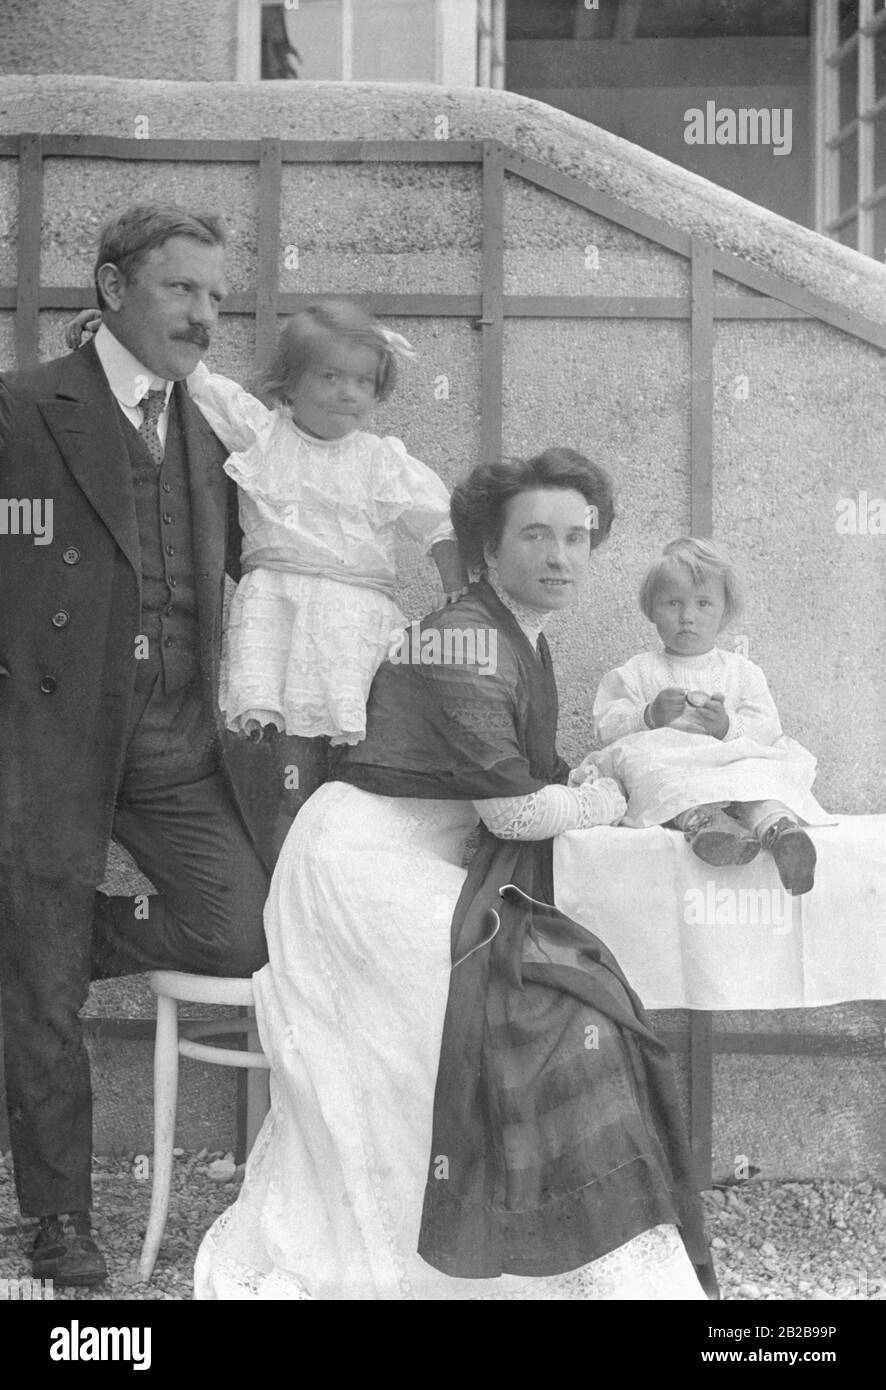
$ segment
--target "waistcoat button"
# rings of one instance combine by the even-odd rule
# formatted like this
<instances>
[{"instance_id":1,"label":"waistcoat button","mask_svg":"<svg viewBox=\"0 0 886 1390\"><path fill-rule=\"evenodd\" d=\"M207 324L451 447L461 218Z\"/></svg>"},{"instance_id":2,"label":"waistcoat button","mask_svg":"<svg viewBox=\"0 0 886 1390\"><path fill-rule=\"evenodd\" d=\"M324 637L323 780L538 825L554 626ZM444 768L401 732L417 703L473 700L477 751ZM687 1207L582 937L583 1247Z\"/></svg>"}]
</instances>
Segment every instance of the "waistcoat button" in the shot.
<instances>
[{"instance_id":1,"label":"waistcoat button","mask_svg":"<svg viewBox=\"0 0 886 1390\"><path fill-rule=\"evenodd\" d=\"M56 679L50 676L46 676L41 679L40 688L41 693L49 694L54 693L57 687L57 683Z\"/></svg>"},{"instance_id":2,"label":"waistcoat button","mask_svg":"<svg viewBox=\"0 0 886 1390\"><path fill-rule=\"evenodd\" d=\"M70 620L70 616L68 612L64 610L60 610L53 615L51 620L54 626L58 628L63 628L67 626Z\"/></svg>"}]
</instances>

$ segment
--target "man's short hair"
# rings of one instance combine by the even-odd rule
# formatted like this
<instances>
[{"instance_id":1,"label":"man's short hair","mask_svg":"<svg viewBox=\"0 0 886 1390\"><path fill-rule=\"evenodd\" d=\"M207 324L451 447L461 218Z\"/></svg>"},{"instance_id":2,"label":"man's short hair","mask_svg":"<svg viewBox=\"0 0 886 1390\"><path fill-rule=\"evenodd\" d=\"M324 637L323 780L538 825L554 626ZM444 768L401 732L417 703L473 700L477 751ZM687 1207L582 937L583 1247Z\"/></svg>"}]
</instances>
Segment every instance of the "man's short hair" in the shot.
<instances>
[{"instance_id":1,"label":"man's short hair","mask_svg":"<svg viewBox=\"0 0 886 1390\"><path fill-rule=\"evenodd\" d=\"M98 270L109 262L117 267L125 282L129 282L149 253L173 237L186 237L208 246L224 246L226 242L225 226L220 217L211 213L191 213L173 204L147 203L131 207L108 222L102 229L94 272L95 289L99 306L103 310L106 305L98 280Z\"/></svg>"}]
</instances>

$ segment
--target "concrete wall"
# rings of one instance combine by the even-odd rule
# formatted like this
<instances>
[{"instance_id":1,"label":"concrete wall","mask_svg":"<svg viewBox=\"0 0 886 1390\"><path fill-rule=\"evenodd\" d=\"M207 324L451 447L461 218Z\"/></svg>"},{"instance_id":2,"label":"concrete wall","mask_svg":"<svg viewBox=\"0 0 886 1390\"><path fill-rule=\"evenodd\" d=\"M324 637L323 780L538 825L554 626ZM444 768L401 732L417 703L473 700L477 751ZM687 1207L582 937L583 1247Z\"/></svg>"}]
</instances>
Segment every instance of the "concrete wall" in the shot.
<instances>
[{"instance_id":1,"label":"concrete wall","mask_svg":"<svg viewBox=\"0 0 886 1390\"><path fill-rule=\"evenodd\" d=\"M508 89L549 104L602 127L792 220L813 225L813 166L810 75L811 41L807 38L764 38L674 39L637 39L626 45L613 40L510 41L506 49L506 81ZM684 138L686 109L704 108L711 99L721 108L790 108L792 115L792 147L789 154L774 155L771 149L760 146L688 145Z\"/></svg>"},{"instance_id":2,"label":"concrete wall","mask_svg":"<svg viewBox=\"0 0 886 1390\"><path fill-rule=\"evenodd\" d=\"M886 812L886 662L880 629L886 590L881 536L836 534L835 504L861 491L886 498L886 413L880 352L819 322L732 322L715 325L714 527L745 570L750 603L739 632L769 675L786 728L819 754L818 797L833 811ZM450 138L493 138L810 290L886 324L886 269L581 121L513 94L442 92L433 88L298 83L288 90L206 83L196 86L60 78L8 78L0 84L0 134L26 130L132 135L135 118L148 113L152 136L432 139L438 116L447 115ZM604 461L617 479L618 520L610 542L594 555L587 599L550 629L561 688L563 753L576 760L589 746L591 696L602 673L652 639L634 599L641 573L661 545L689 527L689 330L686 321L511 320L505 330L504 446L511 453L566 443ZM281 271L281 287L292 290L479 291L480 282L480 188L477 170L458 165L285 167L281 248L299 245L299 271ZM758 1153L767 1172L886 1173L886 1075L880 1062L743 1058L718 1062L718 1142L723 1154ZM49 160L42 245L45 284L89 284L94 232L109 209L139 196L159 195L221 208L234 230L230 260L233 289L253 284L258 209L254 172L233 167ZM505 213L506 290L514 293L677 294L688 288L686 262L655 244L516 179L508 179ZM410 336L420 355L376 420L379 430L400 435L452 485L479 457L479 336L465 319L404 319L392 325ZM211 364L245 380L253 367L254 333L247 317L229 316L214 341ZM412 617L433 604L436 585L424 559L409 550L403 554L403 606ZM802 1015L832 1033L877 1037L883 1005ZM8 192L10 244L0 265L0 283L13 283L17 228L15 169L0 159L0 186ZM802 1116L831 1110L837 1093L849 1144L802 1133ZM61 352L61 313L41 315L41 348L45 356ZM11 364L11 313L0 311L0 366ZM767 1031L798 1026L797 1015L765 1017ZM449 400L435 400L434 379L449 376ZM586 268L585 247L598 247L597 269ZM737 293L735 284L718 280L717 293Z\"/></svg>"},{"instance_id":3,"label":"concrete wall","mask_svg":"<svg viewBox=\"0 0 886 1390\"><path fill-rule=\"evenodd\" d=\"M237 0L4 0L0 10L0 73L72 73L101 74L123 78L150 78L183 81L232 80L236 73Z\"/></svg>"}]
</instances>

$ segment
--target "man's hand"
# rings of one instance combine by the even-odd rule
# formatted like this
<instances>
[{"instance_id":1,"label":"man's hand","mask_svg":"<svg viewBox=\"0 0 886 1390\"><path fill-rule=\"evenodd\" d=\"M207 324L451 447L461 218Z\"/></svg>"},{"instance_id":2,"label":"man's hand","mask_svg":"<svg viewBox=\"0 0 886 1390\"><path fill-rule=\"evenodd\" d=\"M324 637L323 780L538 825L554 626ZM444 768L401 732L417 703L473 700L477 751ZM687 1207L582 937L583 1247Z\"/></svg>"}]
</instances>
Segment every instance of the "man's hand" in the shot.
<instances>
[{"instance_id":1,"label":"man's hand","mask_svg":"<svg viewBox=\"0 0 886 1390\"><path fill-rule=\"evenodd\" d=\"M660 728L671 724L683 714L685 707L685 693L682 689L672 688L665 688L659 692L656 698L648 707L648 721L653 728Z\"/></svg>"},{"instance_id":2,"label":"man's hand","mask_svg":"<svg viewBox=\"0 0 886 1390\"><path fill-rule=\"evenodd\" d=\"M92 336L96 333L102 322L102 316L99 310L91 308L81 311L65 325L64 332L65 344L71 350L75 350L80 347L86 336Z\"/></svg>"},{"instance_id":3,"label":"man's hand","mask_svg":"<svg viewBox=\"0 0 886 1390\"><path fill-rule=\"evenodd\" d=\"M725 710L725 696L721 693L715 693L707 698L705 706L697 706L695 710L704 726L704 732L718 739L724 738L729 728L729 718Z\"/></svg>"}]
</instances>

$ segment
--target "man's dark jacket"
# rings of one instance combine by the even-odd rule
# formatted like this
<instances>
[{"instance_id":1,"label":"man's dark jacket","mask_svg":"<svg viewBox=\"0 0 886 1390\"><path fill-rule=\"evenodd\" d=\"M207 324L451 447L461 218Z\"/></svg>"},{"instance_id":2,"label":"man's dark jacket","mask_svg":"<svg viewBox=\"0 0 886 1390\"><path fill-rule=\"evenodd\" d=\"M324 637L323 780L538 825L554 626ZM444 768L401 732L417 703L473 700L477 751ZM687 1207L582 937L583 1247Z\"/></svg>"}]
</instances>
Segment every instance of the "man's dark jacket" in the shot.
<instances>
[{"instance_id":1,"label":"man's dark jacket","mask_svg":"<svg viewBox=\"0 0 886 1390\"><path fill-rule=\"evenodd\" d=\"M38 545L32 535L0 534L0 907L16 921L28 917L26 896L37 879L79 894L102 880L133 695L140 612L140 552L132 478L123 431L126 426L91 342L71 355L0 380L0 526L20 509L2 507L4 501L27 499L52 503L52 540ZM216 711L225 571L236 575L240 540L233 486L221 467L227 452L190 401L183 382L174 386L188 457L201 672L205 700Z\"/></svg>"}]
</instances>

